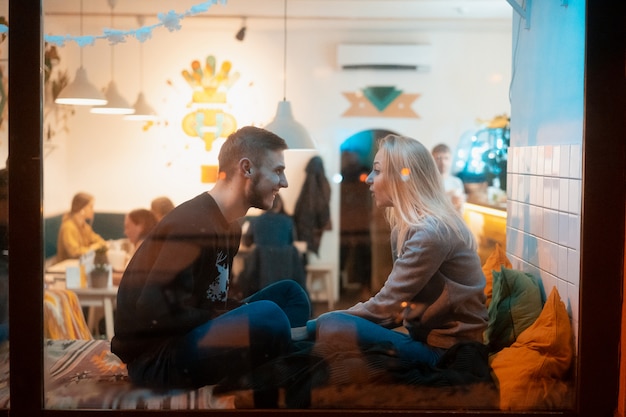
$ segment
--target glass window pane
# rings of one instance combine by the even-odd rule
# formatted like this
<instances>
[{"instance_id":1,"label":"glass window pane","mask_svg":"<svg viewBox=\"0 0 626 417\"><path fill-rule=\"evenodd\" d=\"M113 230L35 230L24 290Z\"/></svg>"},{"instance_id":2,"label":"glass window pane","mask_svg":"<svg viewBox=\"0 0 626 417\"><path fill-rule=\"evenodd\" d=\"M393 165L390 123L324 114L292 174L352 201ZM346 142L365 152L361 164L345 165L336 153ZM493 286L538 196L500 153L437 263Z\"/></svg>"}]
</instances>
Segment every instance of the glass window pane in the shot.
<instances>
[{"instance_id":1,"label":"glass window pane","mask_svg":"<svg viewBox=\"0 0 626 417\"><path fill-rule=\"evenodd\" d=\"M109 267L105 285L94 288L95 277L89 273L89 269L99 263L86 259L63 263L55 262L65 255L56 244L55 236L62 234L63 222L67 212L79 212L92 204L90 198L74 205L74 197L79 196L77 191L85 189L98 196L97 202L90 210L94 210L93 223L87 222L90 228L103 238L109 248L109 260L115 257L114 253L120 251L130 236L124 225L127 213L136 206L148 206L147 192L142 195L142 203L138 204L139 199L126 195L124 201L134 201L133 205L122 206L117 198L120 193L98 183L98 176L88 169L92 167L112 167L124 160L125 152L117 152L114 157L108 157L106 151L112 143L106 142L107 146L102 146L102 137L107 136L115 144L115 136L124 137L124 132L129 129L116 121L101 132L92 132L95 121L94 116L74 109L65 111L65 116L70 115L78 133L60 132L55 129L60 120L43 120L47 134L52 141L44 144L44 153L47 157L44 184L67 184L66 190L43 194L53 197L44 199L44 243L50 242L53 251L43 250L45 261L45 283L43 317L46 342L46 361L45 370L51 378L46 380L47 408L115 408L121 395L127 398L129 388L127 370L117 356L111 353L108 340L118 328L112 328L111 324L116 306L116 295L122 268ZM250 384L260 380L266 389L276 377L276 369L301 375L303 371L317 378L340 378L323 380L339 382L340 389L333 385L311 386L311 379L291 380L282 387L284 406L303 405L324 408L356 407L393 409L397 407L417 410L446 407L457 409L477 408L481 409L496 408L506 385L500 381L500 391L494 391L492 385L484 386L472 385L472 389L465 398L454 391L454 396L446 397L445 390L438 388L431 390L402 385L399 391L407 390L412 400L410 404L390 400L380 395L381 389L375 389L377 396L370 395L371 386L361 389L364 382L373 382L370 378L383 376L385 384L391 379L407 377L406 370L398 360L397 351L390 355L388 350L381 351L381 346L355 346L355 350L343 351L324 351L324 346L317 344L310 349L301 351L299 355L290 355L260 368L263 372L246 374L248 385L239 381L228 381L236 390L230 390L223 394L216 393L213 384L204 385L190 394L188 390L180 390L179 386L169 386L175 390L166 392L147 390L126 404L121 408L173 408L207 407L228 408L233 406L242 407L258 407L258 397L249 390ZM558 233L563 229L553 227L551 220L567 218L568 226L577 226L582 219L579 199L555 197L557 186L564 183L569 194L579 188L578 194L582 194L582 176L570 178L572 169L564 177L560 168L555 166L566 150L572 155L572 146L567 146L549 144L536 147L518 142L513 147L516 168L508 171L514 175L505 179L512 180L518 191L507 208L512 209L506 216L519 215L515 220L523 223L508 228L507 232L516 236L507 238L507 253L513 260L512 269L522 273L518 276L539 294L541 303L531 322L543 330L554 323L541 321L542 317L536 317L549 306L556 309L550 312L557 316L565 310L565 321L573 320L575 325L566 328L571 331L578 323L578 275L575 283L568 281L572 275L561 275L561 268L572 271L578 270L579 250L580 231L567 241ZM556 379L550 391L551 397L539 403L523 402L514 404L522 410L553 408L570 410L575 403L574 388L576 381L572 375L575 364L561 362L552 364L566 373L566 377ZM330 309L351 305L359 301L360 293L352 300L341 291L364 288L358 278L342 277L343 268L336 269L337 264L331 270L334 275L335 292L339 292L339 303ZM506 358L501 360L509 374L500 374L511 381L519 383L523 372L510 369L509 363L537 352L533 349L520 349L520 353L509 349L500 352L514 355L514 359ZM335 181L334 173L339 157L338 149L322 151L334 192L339 194L339 200L346 196ZM515 279L501 271L491 278L493 287L492 302L506 298L508 294L502 294L502 281ZM314 295L314 317L326 311L329 292L311 291L315 288L307 288ZM462 362L467 351L457 349L446 350L447 367ZM369 263L373 270L375 261L362 255L352 255L350 266L357 267ZM116 387L109 392L114 399L103 405L99 394L101 386ZM546 385L544 380L531 379L524 387L545 390ZM555 287L562 295L566 295L567 309L563 309L552 291ZM251 256L244 248L237 258L245 272L247 260L242 255ZM433 393L426 402L420 402L414 391ZM532 55L533 48L523 49L525 39L523 35L515 41L522 43L521 53ZM92 147L96 147L98 156L84 161L85 151L94 152ZM207 117L210 112L193 108L191 115ZM539 156L542 164L530 167L530 173L524 171L526 165L536 161L535 156ZM432 374L422 370L418 375L410 374L414 378L432 378ZM191 162L186 157L181 157L185 164L202 166L202 162L195 160ZM80 136L92 138L88 146L75 139ZM499 359L492 357L488 364L493 369L497 369ZM536 199L530 204L526 204L524 192L536 194L528 198ZM103 242L88 242L96 255L97 249ZM62 332L54 334L54 324L63 323ZM69 358L82 354L81 360L68 365ZM219 143L209 143L203 135L201 146L210 147ZM60 311L65 314L64 320L56 321L54 314ZM53 29L63 28L65 24L51 20ZM143 132L154 133L154 125L146 124ZM341 376L350 375L350 384L342 385ZM524 249L515 247L517 235L523 242ZM45 49L45 57L50 58L53 48L48 45ZM114 172L107 176L109 184L120 174ZM536 344L539 334L531 336L527 344ZM251 225L260 213L248 213ZM167 152L180 149L167 141ZM552 207L562 201L567 201L567 208ZM371 246L380 246L378 236L370 241ZM177 189L181 196L195 187ZM124 176L128 181L123 184L131 188L134 179ZM323 369L312 367L311 362L324 364ZM307 261L314 261L315 254L307 253ZM95 24L91 31L99 31L103 25ZM159 167L152 167L151 176L159 172ZM296 359L304 360L304 365L290 362ZM200 174L191 183L207 178ZM533 230L525 228L528 223L538 219L539 223L527 225ZM59 158L58 148L65 149L63 156ZM524 309L533 303L524 299ZM84 47L78 47L82 61ZM287 203L295 204L295 199L286 198ZM348 135L335 134L343 141ZM486 389L481 396L475 394L482 388ZM77 67L76 57L68 59ZM168 164L176 165L177 160L169 159ZM54 80L52 73L46 88L51 88L50 80ZM314 268L309 268L310 277L312 281ZM286 161L292 163L296 160L286 156ZM333 260L338 259L341 254L333 254ZM111 46L110 53L112 63L114 52ZM188 148L199 150L195 143ZM374 294L377 290L370 286L369 291ZM537 363L534 359L529 357L528 363ZM582 85L576 85L577 91L582 91ZM323 282L318 280L316 285L325 286ZM90 185L87 187L78 187L81 183ZM321 259L327 253L322 248ZM148 343L141 349L151 349ZM65 397L55 395L61 393L70 395ZM361 378L360 387L354 382ZM527 258L529 247L533 252ZM386 280L384 275L380 280L379 284ZM56 111L64 108L52 106ZM150 197L157 195L148 187L151 191ZM318 270L324 272L320 262ZM173 382L167 376L165 382ZM493 394L493 403L488 399ZM65 302L70 308L62 307ZM468 222L476 220L475 215ZM527 274L533 275L534 279L529 278ZM51 177L55 182L47 182ZM539 197L537 190L543 191ZM478 354L475 350L468 354ZM118 71L113 67L112 74ZM181 197L180 202L188 200ZM54 95L54 89L48 93ZM518 338L520 344L524 338ZM75 153L81 157L71 156Z\"/></svg>"}]
</instances>

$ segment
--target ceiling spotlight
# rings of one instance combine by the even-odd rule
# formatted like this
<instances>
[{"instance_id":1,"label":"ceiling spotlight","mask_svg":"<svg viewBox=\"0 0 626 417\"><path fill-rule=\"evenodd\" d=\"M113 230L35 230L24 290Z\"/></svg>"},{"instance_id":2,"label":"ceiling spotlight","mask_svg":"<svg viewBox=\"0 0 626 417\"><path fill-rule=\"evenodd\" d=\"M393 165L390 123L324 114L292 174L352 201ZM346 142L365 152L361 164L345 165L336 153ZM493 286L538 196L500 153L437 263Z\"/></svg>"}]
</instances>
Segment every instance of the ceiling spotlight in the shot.
<instances>
[{"instance_id":1,"label":"ceiling spotlight","mask_svg":"<svg viewBox=\"0 0 626 417\"><path fill-rule=\"evenodd\" d=\"M245 37L247 27L246 26L246 19L244 16L242 23L242 25L238 32L236 33L235 38L240 41L243 41Z\"/></svg>"}]
</instances>

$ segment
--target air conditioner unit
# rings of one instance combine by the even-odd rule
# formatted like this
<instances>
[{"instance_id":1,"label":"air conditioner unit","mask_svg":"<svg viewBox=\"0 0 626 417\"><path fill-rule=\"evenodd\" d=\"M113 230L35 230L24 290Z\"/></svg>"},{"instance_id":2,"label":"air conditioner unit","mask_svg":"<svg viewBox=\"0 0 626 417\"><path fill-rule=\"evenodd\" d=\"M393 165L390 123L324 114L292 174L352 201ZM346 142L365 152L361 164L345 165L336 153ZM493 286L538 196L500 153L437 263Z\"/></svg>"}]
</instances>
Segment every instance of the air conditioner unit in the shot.
<instances>
[{"instance_id":1,"label":"air conditioner unit","mask_svg":"<svg viewBox=\"0 0 626 417\"><path fill-rule=\"evenodd\" d=\"M429 71L431 64L431 45L417 44L339 44L337 48L337 65L343 70L396 70Z\"/></svg>"}]
</instances>

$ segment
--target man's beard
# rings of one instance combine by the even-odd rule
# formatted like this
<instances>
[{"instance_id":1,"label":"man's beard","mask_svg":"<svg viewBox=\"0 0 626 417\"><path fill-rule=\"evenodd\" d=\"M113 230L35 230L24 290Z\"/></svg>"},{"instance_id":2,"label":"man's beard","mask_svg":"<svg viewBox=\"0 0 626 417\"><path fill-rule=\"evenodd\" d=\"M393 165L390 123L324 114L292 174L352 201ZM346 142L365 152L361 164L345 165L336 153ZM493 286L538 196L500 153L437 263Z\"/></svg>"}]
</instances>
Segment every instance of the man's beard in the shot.
<instances>
[{"instance_id":1,"label":"man's beard","mask_svg":"<svg viewBox=\"0 0 626 417\"><path fill-rule=\"evenodd\" d=\"M255 176L251 179L250 188L249 203L251 207L258 208L258 209L267 210L271 208L273 202L267 203L266 200L266 195L261 193L258 191L259 177Z\"/></svg>"}]
</instances>

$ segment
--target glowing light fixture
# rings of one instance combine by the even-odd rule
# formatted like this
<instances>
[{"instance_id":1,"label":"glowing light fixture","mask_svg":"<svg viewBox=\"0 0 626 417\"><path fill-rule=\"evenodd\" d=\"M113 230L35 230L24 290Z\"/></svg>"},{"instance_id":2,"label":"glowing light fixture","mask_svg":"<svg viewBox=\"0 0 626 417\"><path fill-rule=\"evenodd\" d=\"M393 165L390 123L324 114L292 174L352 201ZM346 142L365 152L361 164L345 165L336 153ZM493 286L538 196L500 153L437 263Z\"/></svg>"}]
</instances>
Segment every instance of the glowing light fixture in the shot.
<instances>
[{"instance_id":1,"label":"glowing light fixture","mask_svg":"<svg viewBox=\"0 0 626 417\"><path fill-rule=\"evenodd\" d=\"M158 117L155 111L148 103L143 92L143 77L144 73L143 68L143 42L140 43L140 91L136 100L133 106L134 110L134 113L123 116L125 120L142 121L154 121L158 119ZM137 19L140 27L142 27L145 20L143 16L138 16Z\"/></svg>"},{"instance_id":2,"label":"glowing light fixture","mask_svg":"<svg viewBox=\"0 0 626 417\"><path fill-rule=\"evenodd\" d=\"M132 114L135 110L130 105L126 99L119 94L115 83L112 79L109 84L105 93L105 96L107 100L107 104L102 106L93 106L89 112L97 114L108 114L125 115Z\"/></svg>"},{"instance_id":3,"label":"glowing light fixture","mask_svg":"<svg viewBox=\"0 0 626 417\"><path fill-rule=\"evenodd\" d=\"M107 100L106 104L102 106L96 106L91 108L91 113L102 114L106 114L125 115L134 113L134 109L118 91L113 78L114 72L114 45L111 45L111 80L105 92L105 96ZM113 10L117 0L108 0L108 3L111 9L111 26L113 29Z\"/></svg>"},{"instance_id":4,"label":"glowing light fixture","mask_svg":"<svg viewBox=\"0 0 626 417\"><path fill-rule=\"evenodd\" d=\"M143 121L154 121L158 119L158 117L155 111L148 103L143 92L140 92L133 106L134 110L134 113L125 115L124 120Z\"/></svg>"},{"instance_id":5,"label":"glowing light fixture","mask_svg":"<svg viewBox=\"0 0 626 417\"><path fill-rule=\"evenodd\" d=\"M302 124L296 121L293 115L290 101L284 100L278 103L276 115L274 119L265 126L266 129L276 134L285 140L289 149L315 149L315 144L307 131Z\"/></svg>"},{"instance_id":6,"label":"glowing light fixture","mask_svg":"<svg viewBox=\"0 0 626 417\"><path fill-rule=\"evenodd\" d=\"M290 102L286 100L286 82L287 38L287 0L284 0L284 40L283 73L283 88L284 92L283 101L279 102L275 118L265 126L265 128L283 138L287 143L289 149L315 149L315 144L307 131L302 124L296 121L293 115Z\"/></svg>"},{"instance_id":7,"label":"glowing light fixture","mask_svg":"<svg viewBox=\"0 0 626 417\"><path fill-rule=\"evenodd\" d=\"M80 66L77 71L73 82L67 85L59 94L55 100L55 103L65 105L82 105L86 106L103 105L108 103L103 93L88 81L87 73L83 66L83 49L81 46L80 51ZM82 37L83 29L83 1L81 0L80 5L80 32Z\"/></svg>"}]
</instances>

